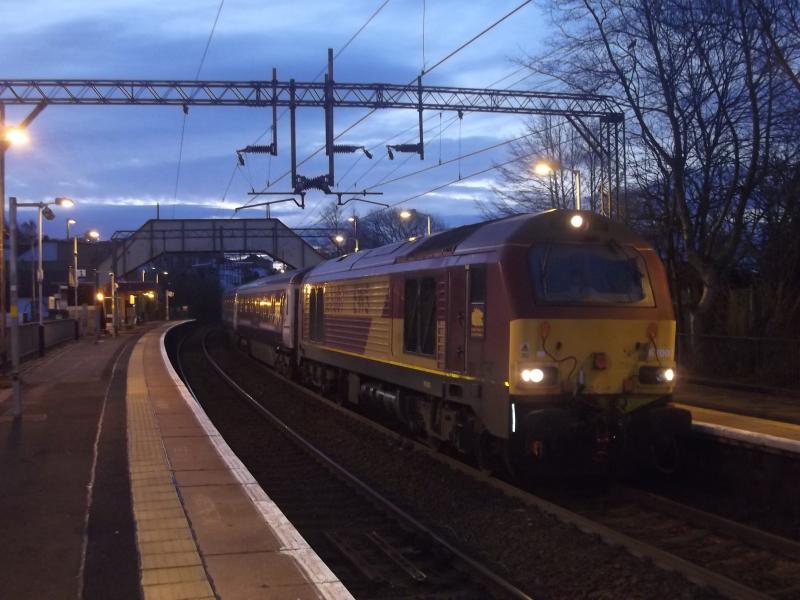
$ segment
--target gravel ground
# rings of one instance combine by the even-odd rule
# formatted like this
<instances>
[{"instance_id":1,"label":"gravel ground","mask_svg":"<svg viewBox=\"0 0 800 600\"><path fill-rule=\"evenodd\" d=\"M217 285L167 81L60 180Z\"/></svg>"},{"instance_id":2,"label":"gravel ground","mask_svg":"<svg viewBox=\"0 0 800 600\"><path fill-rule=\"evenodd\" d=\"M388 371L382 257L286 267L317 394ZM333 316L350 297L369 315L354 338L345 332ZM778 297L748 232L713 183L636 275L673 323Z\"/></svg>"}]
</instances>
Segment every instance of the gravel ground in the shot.
<instances>
[{"instance_id":1,"label":"gravel ground","mask_svg":"<svg viewBox=\"0 0 800 600\"><path fill-rule=\"evenodd\" d=\"M638 599L701 599L718 597L712 592L697 587L676 574L666 572L621 550L608 546L596 537L587 535L417 451L402 448L378 432L295 390L256 366L252 361L231 347L222 332L210 336L210 351L223 368L256 398L322 450L421 520L431 525L473 557L494 566L495 570L538 599Z\"/></svg>"},{"instance_id":2,"label":"gravel ground","mask_svg":"<svg viewBox=\"0 0 800 600\"><path fill-rule=\"evenodd\" d=\"M642 486L657 493L721 516L795 540L800 541L800 462L797 457L772 454L756 449L725 444L706 438L696 438L691 441L686 450L691 469L670 480L657 479L643 482Z\"/></svg>"}]
</instances>

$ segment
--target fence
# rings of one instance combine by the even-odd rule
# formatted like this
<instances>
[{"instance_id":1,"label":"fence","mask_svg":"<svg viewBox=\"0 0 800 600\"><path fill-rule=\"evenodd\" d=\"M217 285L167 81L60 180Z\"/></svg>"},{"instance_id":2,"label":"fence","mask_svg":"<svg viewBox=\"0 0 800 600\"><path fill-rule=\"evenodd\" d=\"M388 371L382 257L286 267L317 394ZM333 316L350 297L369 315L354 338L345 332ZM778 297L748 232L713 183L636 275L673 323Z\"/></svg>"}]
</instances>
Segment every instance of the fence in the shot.
<instances>
[{"instance_id":1,"label":"fence","mask_svg":"<svg viewBox=\"0 0 800 600\"><path fill-rule=\"evenodd\" d=\"M677 353L678 363L693 375L717 379L728 379L767 386L800 386L800 339L791 339L710 335L695 336L694 340L687 334L679 334L677 341Z\"/></svg>"},{"instance_id":2,"label":"fence","mask_svg":"<svg viewBox=\"0 0 800 600\"><path fill-rule=\"evenodd\" d=\"M19 337L20 341L20 354L21 358L43 353L45 349L49 348L66 341L78 339L78 323L72 319L60 319L56 320L45 321L41 329L38 323L31 323L20 325Z\"/></svg>"}]
</instances>

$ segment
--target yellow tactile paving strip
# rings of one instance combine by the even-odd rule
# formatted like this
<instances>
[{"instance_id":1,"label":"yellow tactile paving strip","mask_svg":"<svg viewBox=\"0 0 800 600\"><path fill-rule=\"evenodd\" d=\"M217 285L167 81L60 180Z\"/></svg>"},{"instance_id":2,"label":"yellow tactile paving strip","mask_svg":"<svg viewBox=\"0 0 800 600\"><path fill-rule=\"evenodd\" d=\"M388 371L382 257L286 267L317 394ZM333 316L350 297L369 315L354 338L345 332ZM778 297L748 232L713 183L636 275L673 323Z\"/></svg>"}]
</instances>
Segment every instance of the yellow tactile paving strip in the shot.
<instances>
[{"instance_id":1,"label":"yellow tactile paving strip","mask_svg":"<svg viewBox=\"0 0 800 600\"><path fill-rule=\"evenodd\" d=\"M144 378L144 345L140 341L134 349L129 362L127 384L127 401L128 449L134 516L137 526L137 543L140 555L141 579L145 600L168 600L214 598L214 593L200 558L191 529L175 486L161 436L149 398L148 388Z\"/></svg>"},{"instance_id":2,"label":"yellow tactile paving strip","mask_svg":"<svg viewBox=\"0 0 800 600\"><path fill-rule=\"evenodd\" d=\"M320 599L343 600L353 598L297 532L224 441L172 369L161 344L168 325L144 335L132 352L128 369L128 440L134 514L136 522L142 586L146 600L180 600L218 598L223 600L278 599Z\"/></svg>"}]
</instances>

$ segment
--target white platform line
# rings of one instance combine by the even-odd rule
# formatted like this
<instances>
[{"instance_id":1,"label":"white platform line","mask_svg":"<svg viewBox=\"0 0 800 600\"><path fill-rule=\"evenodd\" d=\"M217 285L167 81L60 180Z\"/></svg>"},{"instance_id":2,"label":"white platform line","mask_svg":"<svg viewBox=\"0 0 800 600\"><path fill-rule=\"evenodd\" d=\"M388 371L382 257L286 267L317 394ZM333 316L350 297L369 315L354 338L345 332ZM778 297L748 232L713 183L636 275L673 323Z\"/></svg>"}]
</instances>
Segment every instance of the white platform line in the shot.
<instances>
[{"instance_id":1,"label":"white platform line","mask_svg":"<svg viewBox=\"0 0 800 600\"><path fill-rule=\"evenodd\" d=\"M305 574L324 598L331 600L353 600L352 596L331 570L320 558L256 481L254 477L227 444L201 407L189 391L173 368L165 347L165 338L168 331L187 321L179 321L164 329L160 339L160 349L163 361L167 371L200 425L209 437L222 460L240 483L265 523L276 534L282 546L281 552L294 558Z\"/></svg>"},{"instance_id":2,"label":"white platform line","mask_svg":"<svg viewBox=\"0 0 800 600\"><path fill-rule=\"evenodd\" d=\"M692 426L696 431L702 434L729 439L751 445L779 450L791 453L800 454L800 441L793 440L777 436L744 430L727 426L695 421Z\"/></svg>"}]
</instances>

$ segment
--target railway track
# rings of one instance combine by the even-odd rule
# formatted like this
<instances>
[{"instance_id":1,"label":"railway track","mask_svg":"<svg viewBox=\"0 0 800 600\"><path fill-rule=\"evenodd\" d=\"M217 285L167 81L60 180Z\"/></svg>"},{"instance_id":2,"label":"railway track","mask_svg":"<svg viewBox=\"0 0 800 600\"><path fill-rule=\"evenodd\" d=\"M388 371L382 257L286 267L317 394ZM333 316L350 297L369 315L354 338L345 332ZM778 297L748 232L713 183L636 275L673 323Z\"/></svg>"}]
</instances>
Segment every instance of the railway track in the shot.
<instances>
[{"instance_id":1,"label":"railway track","mask_svg":"<svg viewBox=\"0 0 800 600\"><path fill-rule=\"evenodd\" d=\"M624 548L635 556L649 560L662 569L679 573L691 582L730 598L772 598L789 599L800 598L800 543L729 520L656 495L628 488L616 488L611 495L585 501L553 503L505 482L490 477L471 467L420 444L405 440L419 451L554 517L587 533L598 536L607 544ZM335 404L315 393L280 377L271 370L248 357L248 364L256 365L267 374L349 416L395 440L398 434Z\"/></svg>"},{"instance_id":2,"label":"railway track","mask_svg":"<svg viewBox=\"0 0 800 600\"><path fill-rule=\"evenodd\" d=\"M316 448L244 389L208 353L205 333L200 343L203 358L211 368L204 371L204 378L217 377L203 390L195 389L191 384L196 373L186 369L183 359L185 338L181 338L176 353L177 367L186 385L208 412L231 411L239 413L234 418L246 417L239 407L224 401L224 388L246 402L263 420L257 424L257 436L251 427L239 434L249 439L258 438L256 465L245 459L245 463L268 494L356 598L449 598L463 600L490 598L514 598L527 599L531 597L479 562L471 558ZM223 429L229 435L234 432L223 424Z\"/></svg>"}]
</instances>

